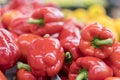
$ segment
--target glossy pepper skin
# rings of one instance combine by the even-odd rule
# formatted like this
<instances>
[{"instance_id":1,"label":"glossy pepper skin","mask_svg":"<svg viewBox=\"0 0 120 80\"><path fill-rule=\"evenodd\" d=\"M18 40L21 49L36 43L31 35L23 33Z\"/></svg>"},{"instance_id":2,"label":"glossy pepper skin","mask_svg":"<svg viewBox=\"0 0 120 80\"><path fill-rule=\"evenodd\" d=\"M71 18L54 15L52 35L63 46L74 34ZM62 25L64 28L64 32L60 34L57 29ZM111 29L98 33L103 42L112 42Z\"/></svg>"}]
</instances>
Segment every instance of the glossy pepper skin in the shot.
<instances>
[{"instance_id":1,"label":"glossy pepper skin","mask_svg":"<svg viewBox=\"0 0 120 80\"><path fill-rule=\"evenodd\" d=\"M2 10L1 8L2 14L3 14L8 11L13 10L19 10L20 12L19 8L24 6L25 7L28 3L28 1L26 0L23 1L19 0L12 0L10 1L6 4L2 6ZM24 8L24 12L26 9L27 8Z\"/></svg>"},{"instance_id":2,"label":"glossy pepper skin","mask_svg":"<svg viewBox=\"0 0 120 80\"><path fill-rule=\"evenodd\" d=\"M7 80L6 76L4 75L2 71L0 71L0 80Z\"/></svg>"},{"instance_id":3,"label":"glossy pepper skin","mask_svg":"<svg viewBox=\"0 0 120 80\"><path fill-rule=\"evenodd\" d=\"M24 69L19 69L17 72L17 80L37 80L35 76L30 72Z\"/></svg>"},{"instance_id":4,"label":"glossy pepper skin","mask_svg":"<svg viewBox=\"0 0 120 80\"><path fill-rule=\"evenodd\" d=\"M10 25L11 21L19 17L22 17L23 15L20 11L16 10L12 10L5 12L2 16L2 20L1 20L3 25L7 30Z\"/></svg>"},{"instance_id":5,"label":"glossy pepper skin","mask_svg":"<svg viewBox=\"0 0 120 80\"><path fill-rule=\"evenodd\" d=\"M28 50L29 52L29 54L27 58L28 58L28 63L30 66L33 74L38 77L43 76L54 76L59 72L62 67L64 59L64 53L63 49L60 44L58 39L57 39L50 37L46 37L42 38L39 38L34 40L30 45Z\"/></svg>"},{"instance_id":6,"label":"glossy pepper skin","mask_svg":"<svg viewBox=\"0 0 120 80\"><path fill-rule=\"evenodd\" d=\"M62 68L61 71L65 73L63 74L68 74L70 65L71 65L72 61L77 59L77 58L81 56L81 51L79 49L79 44L81 36L80 35L80 30L81 28L80 27L82 26L78 25L78 23L73 19L68 19L70 20L66 20L64 23L64 24L63 28L59 35L58 39L59 39L61 44L64 49L65 53L65 60Z\"/></svg>"},{"instance_id":7,"label":"glossy pepper skin","mask_svg":"<svg viewBox=\"0 0 120 80\"><path fill-rule=\"evenodd\" d=\"M64 15L63 14L59 9L51 7L42 7L42 8L35 10L32 15L30 19L29 18L29 23L34 24L36 24L36 26L34 26L31 30L33 33L38 34L42 36L46 34L53 34L61 31L63 26L63 21Z\"/></svg>"},{"instance_id":8,"label":"glossy pepper skin","mask_svg":"<svg viewBox=\"0 0 120 80\"><path fill-rule=\"evenodd\" d=\"M1 21L0 22L0 28L4 28Z\"/></svg>"},{"instance_id":9,"label":"glossy pepper skin","mask_svg":"<svg viewBox=\"0 0 120 80\"><path fill-rule=\"evenodd\" d=\"M15 40L15 38L12 34L11 32L10 34L10 32L6 30L1 28L0 31L0 43L1 41L0 46L0 68L3 72L4 71L14 66L14 65L18 59L20 54L19 53L19 49L17 44Z\"/></svg>"},{"instance_id":10,"label":"glossy pepper skin","mask_svg":"<svg viewBox=\"0 0 120 80\"><path fill-rule=\"evenodd\" d=\"M32 72L26 70L22 68L23 69L19 69L17 72L17 80L49 80L49 78L47 77L40 77L38 78L33 75Z\"/></svg>"},{"instance_id":11,"label":"glossy pepper skin","mask_svg":"<svg viewBox=\"0 0 120 80\"><path fill-rule=\"evenodd\" d=\"M36 77L32 74L31 69L29 65L22 62L17 62L17 80L48 80L51 79L47 76L43 77Z\"/></svg>"},{"instance_id":12,"label":"glossy pepper skin","mask_svg":"<svg viewBox=\"0 0 120 80\"><path fill-rule=\"evenodd\" d=\"M33 25L34 27L34 25L28 23L28 17L22 17L15 19L11 22L9 27L8 30L18 35L18 36L22 34L29 33L31 33L31 29Z\"/></svg>"},{"instance_id":13,"label":"glossy pepper skin","mask_svg":"<svg viewBox=\"0 0 120 80\"><path fill-rule=\"evenodd\" d=\"M6 5L2 7L6 7L5 6L9 9L7 10L15 9L21 6L26 5L27 5L28 1L27 3L27 0L22 1L20 0L12 0Z\"/></svg>"},{"instance_id":14,"label":"glossy pepper skin","mask_svg":"<svg viewBox=\"0 0 120 80\"><path fill-rule=\"evenodd\" d=\"M109 63L113 70L115 76L116 76L120 77L120 69L119 71L120 67L120 43L118 42L114 44L114 50L112 54L110 55L109 60L110 62Z\"/></svg>"},{"instance_id":15,"label":"glossy pepper skin","mask_svg":"<svg viewBox=\"0 0 120 80\"><path fill-rule=\"evenodd\" d=\"M16 64L17 68L17 80L37 80L37 79L32 73L29 65L21 62L17 62L17 66Z\"/></svg>"},{"instance_id":16,"label":"glossy pepper skin","mask_svg":"<svg viewBox=\"0 0 120 80\"><path fill-rule=\"evenodd\" d=\"M81 38L80 42L79 47L81 51L84 55L94 56L99 58L104 59L108 57L113 52L113 48L114 40L115 39L113 33L108 29L102 26L98 23L93 23L88 25L84 28L83 29L81 33Z\"/></svg>"},{"instance_id":17,"label":"glossy pepper skin","mask_svg":"<svg viewBox=\"0 0 120 80\"><path fill-rule=\"evenodd\" d=\"M24 62L27 62L27 60L28 48L32 41L40 37L40 36L30 33L25 33L27 34L20 34L22 35L18 36L17 41L20 51L20 60Z\"/></svg>"},{"instance_id":18,"label":"glossy pepper skin","mask_svg":"<svg viewBox=\"0 0 120 80\"><path fill-rule=\"evenodd\" d=\"M5 3L0 9L0 14L2 15L8 11L14 10L18 10L18 8L23 6L26 5L27 2L28 4L27 0L22 1L20 0L13 0L9 1L6 5ZM24 9L25 11L25 8ZM19 11L20 11L20 10L19 9Z\"/></svg>"},{"instance_id":19,"label":"glossy pepper skin","mask_svg":"<svg viewBox=\"0 0 120 80\"><path fill-rule=\"evenodd\" d=\"M104 79L105 80L120 80L120 77L106 77L108 78Z\"/></svg>"},{"instance_id":20,"label":"glossy pepper skin","mask_svg":"<svg viewBox=\"0 0 120 80\"><path fill-rule=\"evenodd\" d=\"M88 56L84 57L81 57L76 60L76 61L71 64L69 71L69 80L88 80L86 79L91 80L104 80L104 79L113 75L113 71L112 70L105 62L100 59L96 57Z\"/></svg>"},{"instance_id":21,"label":"glossy pepper skin","mask_svg":"<svg viewBox=\"0 0 120 80\"><path fill-rule=\"evenodd\" d=\"M81 56L81 53L79 49L79 44L81 36L80 34L80 30L74 23L72 19L65 21L64 24L63 28L59 35L59 39L62 46L65 50L66 52L70 52L72 56L73 61L74 60Z\"/></svg>"},{"instance_id":22,"label":"glossy pepper skin","mask_svg":"<svg viewBox=\"0 0 120 80\"><path fill-rule=\"evenodd\" d=\"M31 1L29 0L30 1L26 0L23 1L19 0L11 0L9 3L1 7L3 8L1 10L2 14L3 14L7 12L7 11L16 10L20 11L20 12L26 16L31 16L32 11L36 8L32 8L34 7L33 4L30 4Z\"/></svg>"}]
</instances>

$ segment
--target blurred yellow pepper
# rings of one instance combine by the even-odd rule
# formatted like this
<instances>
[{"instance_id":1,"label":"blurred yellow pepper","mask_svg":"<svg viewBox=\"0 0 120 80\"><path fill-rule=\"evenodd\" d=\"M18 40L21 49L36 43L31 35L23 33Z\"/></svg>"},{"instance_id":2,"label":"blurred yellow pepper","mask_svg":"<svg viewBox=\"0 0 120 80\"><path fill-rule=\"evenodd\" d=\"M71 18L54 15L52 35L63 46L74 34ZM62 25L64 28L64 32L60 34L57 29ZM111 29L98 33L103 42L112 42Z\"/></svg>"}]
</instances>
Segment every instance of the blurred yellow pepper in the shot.
<instances>
[{"instance_id":1,"label":"blurred yellow pepper","mask_svg":"<svg viewBox=\"0 0 120 80\"><path fill-rule=\"evenodd\" d=\"M84 22L85 24L88 19L87 11L85 9L79 8L75 10L74 11L73 13L74 15L78 21L84 24Z\"/></svg>"},{"instance_id":2,"label":"blurred yellow pepper","mask_svg":"<svg viewBox=\"0 0 120 80\"><path fill-rule=\"evenodd\" d=\"M102 5L96 4L95 5L91 5L88 9L87 11L89 16L91 19L95 19L100 16L102 15L106 15L106 11L104 7Z\"/></svg>"},{"instance_id":3,"label":"blurred yellow pepper","mask_svg":"<svg viewBox=\"0 0 120 80\"><path fill-rule=\"evenodd\" d=\"M114 26L119 36L119 42L120 40L120 17L119 19L115 19L114 22Z\"/></svg>"},{"instance_id":4,"label":"blurred yellow pepper","mask_svg":"<svg viewBox=\"0 0 120 80\"><path fill-rule=\"evenodd\" d=\"M73 16L73 11L69 9L62 9L63 15L64 13L64 18L67 19L71 18L75 18L74 14Z\"/></svg>"}]
</instances>

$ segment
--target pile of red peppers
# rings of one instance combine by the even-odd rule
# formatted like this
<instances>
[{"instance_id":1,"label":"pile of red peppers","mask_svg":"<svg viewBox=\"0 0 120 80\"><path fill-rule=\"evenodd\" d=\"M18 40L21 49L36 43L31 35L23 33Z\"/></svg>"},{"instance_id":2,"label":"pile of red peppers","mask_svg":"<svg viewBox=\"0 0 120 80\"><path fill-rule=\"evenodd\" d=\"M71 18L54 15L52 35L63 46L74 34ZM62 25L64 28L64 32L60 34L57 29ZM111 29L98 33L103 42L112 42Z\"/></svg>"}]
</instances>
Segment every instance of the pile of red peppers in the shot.
<instances>
[{"instance_id":1,"label":"pile of red peppers","mask_svg":"<svg viewBox=\"0 0 120 80\"><path fill-rule=\"evenodd\" d=\"M38 0L29 0L31 1L26 0L20 1L22 0L11 0L9 3L0 8L0 80L8 80L7 76L6 75L6 71L16 66L15 75L15 80L120 80L120 42L117 42L115 37L112 31L107 28L96 22L91 23L86 25L87 24L81 24L76 21L76 19L70 19L66 20L64 19L64 15L59 7L53 4L44 4L42 3Z\"/></svg>"}]
</instances>

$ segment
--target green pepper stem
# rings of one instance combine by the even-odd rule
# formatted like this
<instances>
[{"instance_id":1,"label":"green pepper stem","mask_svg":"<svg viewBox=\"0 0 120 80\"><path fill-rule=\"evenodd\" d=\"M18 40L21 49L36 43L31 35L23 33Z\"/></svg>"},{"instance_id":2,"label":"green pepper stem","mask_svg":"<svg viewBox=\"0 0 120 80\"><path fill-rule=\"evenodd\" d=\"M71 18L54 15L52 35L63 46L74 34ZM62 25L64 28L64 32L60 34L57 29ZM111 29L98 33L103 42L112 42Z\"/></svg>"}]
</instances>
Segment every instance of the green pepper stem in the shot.
<instances>
[{"instance_id":1,"label":"green pepper stem","mask_svg":"<svg viewBox=\"0 0 120 80\"><path fill-rule=\"evenodd\" d=\"M96 39L95 38L94 44L99 46L100 45L111 45L113 42L113 40L109 38L104 40Z\"/></svg>"},{"instance_id":2,"label":"green pepper stem","mask_svg":"<svg viewBox=\"0 0 120 80\"><path fill-rule=\"evenodd\" d=\"M104 40L101 40L96 38L93 40L93 44L97 46L105 45L109 45L113 44L113 40L109 38Z\"/></svg>"},{"instance_id":3,"label":"green pepper stem","mask_svg":"<svg viewBox=\"0 0 120 80\"><path fill-rule=\"evenodd\" d=\"M65 55L65 62L70 63L72 62L72 56L70 52L66 52Z\"/></svg>"},{"instance_id":4,"label":"green pepper stem","mask_svg":"<svg viewBox=\"0 0 120 80\"><path fill-rule=\"evenodd\" d=\"M30 66L27 64L21 62L17 62L17 69L19 69L23 68L28 71L31 71Z\"/></svg>"},{"instance_id":5,"label":"green pepper stem","mask_svg":"<svg viewBox=\"0 0 120 80\"><path fill-rule=\"evenodd\" d=\"M44 24L44 20L42 19L37 19L29 18L28 23L35 24L40 24L38 25L43 26Z\"/></svg>"},{"instance_id":6,"label":"green pepper stem","mask_svg":"<svg viewBox=\"0 0 120 80\"><path fill-rule=\"evenodd\" d=\"M82 69L76 78L76 80L88 80L88 76L86 75L88 75L86 70L83 69L83 71Z\"/></svg>"},{"instance_id":7,"label":"green pepper stem","mask_svg":"<svg viewBox=\"0 0 120 80\"><path fill-rule=\"evenodd\" d=\"M70 59L71 57L71 53L70 52L66 52L65 55L66 58Z\"/></svg>"}]
</instances>

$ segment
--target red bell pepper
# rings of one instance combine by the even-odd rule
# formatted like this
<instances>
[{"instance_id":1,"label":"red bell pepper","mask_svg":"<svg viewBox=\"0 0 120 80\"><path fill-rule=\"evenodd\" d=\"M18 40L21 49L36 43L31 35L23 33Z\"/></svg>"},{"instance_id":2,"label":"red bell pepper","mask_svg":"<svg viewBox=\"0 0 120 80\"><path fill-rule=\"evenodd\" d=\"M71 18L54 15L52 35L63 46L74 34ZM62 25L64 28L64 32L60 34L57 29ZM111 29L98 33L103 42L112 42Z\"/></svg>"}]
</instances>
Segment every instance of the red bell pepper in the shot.
<instances>
[{"instance_id":1,"label":"red bell pepper","mask_svg":"<svg viewBox=\"0 0 120 80\"><path fill-rule=\"evenodd\" d=\"M38 78L33 75L31 71L31 69L29 65L21 62L18 62L17 65L17 80L49 80L49 77L45 76L46 77L40 77Z\"/></svg>"},{"instance_id":2,"label":"red bell pepper","mask_svg":"<svg viewBox=\"0 0 120 80\"><path fill-rule=\"evenodd\" d=\"M64 26L62 30L59 35L59 39L62 46L65 50L66 52L70 52L72 56L73 60L74 60L81 56L81 54L79 53L81 53L79 49L79 44L81 36L80 35L80 30L74 23L72 19L64 22Z\"/></svg>"},{"instance_id":3,"label":"red bell pepper","mask_svg":"<svg viewBox=\"0 0 120 80\"><path fill-rule=\"evenodd\" d=\"M68 19L70 20L66 20L64 23L63 29L62 30L59 35L58 39L59 39L61 44L64 49L65 53L66 51L65 56L65 61L63 66L61 70L66 74L68 74L70 65L71 65L72 61L77 59L77 58L81 56L81 53L79 49L80 36L81 38L80 33L80 25L78 28L78 24L76 25L77 22L73 19Z\"/></svg>"},{"instance_id":4,"label":"red bell pepper","mask_svg":"<svg viewBox=\"0 0 120 80\"><path fill-rule=\"evenodd\" d=\"M104 79L105 80L120 80L120 77L106 77L108 78Z\"/></svg>"},{"instance_id":5,"label":"red bell pepper","mask_svg":"<svg viewBox=\"0 0 120 80\"><path fill-rule=\"evenodd\" d=\"M19 36L18 36L17 40L20 51L21 56L20 59L21 61L26 62L27 62L27 60L28 48L31 42L36 39L40 37L40 36L30 33L28 34L23 34Z\"/></svg>"},{"instance_id":6,"label":"red bell pepper","mask_svg":"<svg viewBox=\"0 0 120 80\"><path fill-rule=\"evenodd\" d=\"M6 76L4 75L2 71L0 71L0 80L7 80Z\"/></svg>"},{"instance_id":7,"label":"red bell pepper","mask_svg":"<svg viewBox=\"0 0 120 80\"><path fill-rule=\"evenodd\" d=\"M2 71L6 71L5 70L10 68L14 66L14 65L18 59L20 55L19 53L19 49L17 44L15 40L15 37L8 31L2 28L0 28L0 68Z\"/></svg>"},{"instance_id":8,"label":"red bell pepper","mask_svg":"<svg viewBox=\"0 0 120 80\"><path fill-rule=\"evenodd\" d=\"M95 23L87 25L85 28L84 27L81 33L81 38L80 42L79 47L82 53L85 55L93 56L103 59L107 58L113 51L113 46L115 39L114 35L110 30L105 27L104 27L97 23Z\"/></svg>"},{"instance_id":9,"label":"red bell pepper","mask_svg":"<svg viewBox=\"0 0 120 80\"><path fill-rule=\"evenodd\" d=\"M17 8L24 6L24 8L26 4L27 6L28 1L26 0L20 1L22 0L13 0L9 1L6 5L5 3L0 9L0 14L2 15L8 11L14 10L18 10ZM27 10L25 7L24 10ZM20 11L21 10L19 10L19 11Z\"/></svg>"},{"instance_id":10,"label":"red bell pepper","mask_svg":"<svg viewBox=\"0 0 120 80\"><path fill-rule=\"evenodd\" d=\"M20 1L22 0L12 0L7 4L5 5L8 9L9 10L15 9L21 6L27 5L28 1L26 0ZM3 7L4 7L4 6L3 5Z\"/></svg>"},{"instance_id":11,"label":"red bell pepper","mask_svg":"<svg viewBox=\"0 0 120 80\"><path fill-rule=\"evenodd\" d=\"M54 76L59 72L62 67L64 59L64 53L63 49L60 44L58 39L57 39L50 37L46 37L42 38L39 38L34 40L30 45L28 51L29 52L28 59L28 63L30 66L33 74L38 77L43 76Z\"/></svg>"},{"instance_id":12,"label":"red bell pepper","mask_svg":"<svg viewBox=\"0 0 120 80\"><path fill-rule=\"evenodd\" d=\"M34 10L39 7L40 9L41 5L42 4L38 3L39 2L37 1L42 2L38 0L28 0L30 1L26 0L22 0L24 1L18 0L12 0L10 1L9 2L9 3L3 6L2 7L0 10L1 14L3 14L8 11L13 10L17 10L24 14L26 16L31 16L31 14L33 11ZM34 2L34 3L33 4L33 2Z\"/></svg>"},{"instance_id":13,"label":"red bell pepper","mask_svg":"<svg viewBox=\"0 0 120 80\"><path fill-rule=\"evenodd\" d=\"M20 62L18 62L17 65L17 70L18 68L17 73L17 80L37 80L37 79L32 73L30 70L30 67L27 65Z\"/></svg>"},{"instance_id":14,"label":"red bell pepper","mask_svg":"<svg viewBox=\"0 0 120 80\"><path fill-rule=\"evenodd\" d=\"M109 63L113 70L115 76L119 76L120 78L120 43L118 42L114 44L114 49L112 54L110 55L109 60L110 62Z\"/></svg>"},{"instance_id":15,"label":"red bell pepper","mask_svg":"<svg viewBox=\"0 0 120 80\"><path fill-rule=\"evenodd\" d=\"M15 19L10 23L10 27L9 25L8 30L18 35L20 35L26 33L31 33L31 29L34 25L28 23L28 17L23 17Z\"/></svg>"},{"instance_id":16,"label":"red bell pepper","mask_svg":"<svg viewBox=\"0 0 120 80\"><path fill-rule=\"evenodd\" d=\"M11 22L13 20L19 17L22 17L23 15L20 11L16 10L12 10L5 12L2 16L2 22L3 26L7 29Z\"/></svg>"},{"instance_id":17,"label":"red bell pepper","mask_svg":"<svg viewBox=\"0 0 120 80\"><path fill-rule=\"evenodd\" d=\"M35 26L30 30L34 33L42 36L46 34L53 34L61 31L63 26L63 18L64 18L63 14L59 9L51 7L42 7L42 8L35 10L32 15L32 18L29 19L29 23L34 24L36 24L36 26Z\"/></svg>"},{"instance_id":18,"label":"red bell pepper","mask_svg":"<svg viewBox=\"0 0 120 80\"><path fill-rule=\"evenodd\" d=\"M30 72L25 70L26 69L19 69L17 72L17 80L37 80L35 76Z\"/></svg>"},{"instance_id":19,"label":"red bell pepper","mask_svg":"<svg viewBox=\"0 0 120 80\"><path fill-rule=\"evenodd\" d=\"M103 80L108 77L113 76L113 72L111 68L103 61L100 59L96 57L88 56L84 57L82 57L77 59L76 61L71 64L69 71L69 80Z\"/></svg>"}]
</instances>

